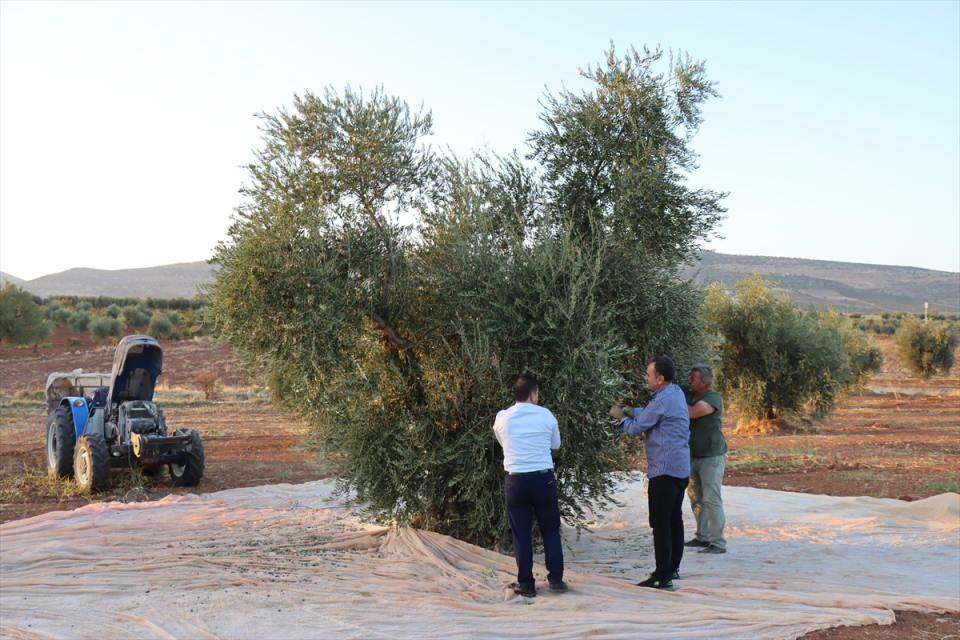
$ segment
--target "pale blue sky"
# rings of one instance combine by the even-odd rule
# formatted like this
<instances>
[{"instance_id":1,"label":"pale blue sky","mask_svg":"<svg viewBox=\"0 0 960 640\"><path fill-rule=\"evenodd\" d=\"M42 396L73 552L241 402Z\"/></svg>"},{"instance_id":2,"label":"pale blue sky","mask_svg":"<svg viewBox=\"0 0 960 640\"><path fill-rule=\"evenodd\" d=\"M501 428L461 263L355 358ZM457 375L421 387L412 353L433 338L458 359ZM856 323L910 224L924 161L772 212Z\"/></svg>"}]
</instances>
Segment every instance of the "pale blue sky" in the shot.
<instances>
[{"instance_id":1,"label":"pale blue sky","mask_svg":"<svg viewBox=\"0 0 960 640\"><path fill-rule=\"evenodd\" d=\"M727 217L709 248L728 253L786 256L960 270L960 3L528 3L104 3L1 2L0 7L0 270L27 279L73 267L124 268L205 259L225 233L252 150L260 144L254 112L273 111L307 89L383 86L389 92L434 111L434 142L462 154L483 146L500 153L523 148L527 133L537 125L543 91L583 86L576 69L598 61L611 40L621 48L658 44L704 59L722 97L706 105L704 125L694 144L702 159L692 183L730 192Z\"/></svg>"}]
</instances>

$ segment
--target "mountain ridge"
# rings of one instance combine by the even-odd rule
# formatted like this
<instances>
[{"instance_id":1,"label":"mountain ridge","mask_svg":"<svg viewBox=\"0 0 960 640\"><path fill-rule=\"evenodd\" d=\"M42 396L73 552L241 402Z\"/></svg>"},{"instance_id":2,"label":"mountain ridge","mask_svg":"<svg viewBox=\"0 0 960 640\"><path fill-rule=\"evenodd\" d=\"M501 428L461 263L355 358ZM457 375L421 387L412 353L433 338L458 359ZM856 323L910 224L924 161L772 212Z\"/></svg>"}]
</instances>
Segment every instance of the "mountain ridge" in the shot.
<instances>
[{"instance_id":1,"label":"mountain ridge","mask_svg":"<svg viewBox=\"0 0 960 640\"><path fill-rule=\"evenodd\" d=\"M736 281L755 273L775 282L778 288L799 304L850 312L877 313L903 311L922 313L926 301L934 312L960 313L960 273L905 266L882 265L798 258L725 254L703 250L697 262L680 270L681 276L703 285L717 282L729 290ZM0 273L4 282L9 281L40 297L59 295L168 298L196 296L201 286L213 282L216 267L205 260L143 268L114 270L76 268L26 281L6 273Z\"/></svg>"}]
</instances>

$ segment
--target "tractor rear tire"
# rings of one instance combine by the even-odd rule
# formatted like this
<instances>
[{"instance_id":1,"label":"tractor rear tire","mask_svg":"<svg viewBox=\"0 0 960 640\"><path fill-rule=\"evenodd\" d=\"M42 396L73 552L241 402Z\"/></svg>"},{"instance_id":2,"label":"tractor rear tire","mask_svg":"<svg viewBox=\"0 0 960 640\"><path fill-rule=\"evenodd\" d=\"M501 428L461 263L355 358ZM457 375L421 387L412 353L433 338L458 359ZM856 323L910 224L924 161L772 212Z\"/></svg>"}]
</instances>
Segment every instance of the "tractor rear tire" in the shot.
<instances>
[{"instance_id":1,"label":"tractor rear tire","mask_svg":"<svg viewBox=\"0 0 960 640\"><path fill-rule=\"evenodd\" d=\"M111 466L109 456L109 451L103 436L96 434L87 434L79 438L77 442L74 460L74 473L76 481L82 492L103 491L109 487Z\"/></svg>"},{"instance_id":2,"label":"tractor rear tire","mask_svg":"<svg viewBox=\"0 0 960 640\"><path fill-rule=\"evenodd\" d=\"M75 431L72 413L69 407L62 406L57 408L48 415L46 438L48 476L53 477L69 477L73 475L74 454L76 441Z\"/></svg>"},{"instance_id":3,"label":"tractor rear tire","mask_svg":"<svg viewBox=\"0 0 960 640\"><path fill-rule=\"evenodd\" d=\"M205 457L202 442L198 433L191 429L177 429L174 435L191 435L190 447L186 454L186 458L183 464L169 464L169 471L174 486L196 486L200 481L203 475L205 463Z\"/></svg>"}]
</instances>

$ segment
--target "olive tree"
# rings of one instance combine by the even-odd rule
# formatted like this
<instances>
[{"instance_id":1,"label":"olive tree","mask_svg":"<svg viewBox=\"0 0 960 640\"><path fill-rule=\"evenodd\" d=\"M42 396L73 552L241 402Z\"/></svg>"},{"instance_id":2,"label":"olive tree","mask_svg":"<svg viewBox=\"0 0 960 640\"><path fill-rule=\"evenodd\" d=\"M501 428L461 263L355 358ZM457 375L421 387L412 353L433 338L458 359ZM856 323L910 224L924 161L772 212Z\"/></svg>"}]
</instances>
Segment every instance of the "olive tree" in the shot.
<instances>
[{"instance_id":1,"label":"olive tree","mask_svg":"<svg viewBox=\"0 0 960 640\"><path fill-rule=\"evenodd\" d=\"M566 92L546 100L543 130L532 133L531 156L457 158L435 154L425 143L432 130L432 116L378 90L366 95L349 90L294 98L292 108L261 116L264 138L227 239L217 247L214 261L219 267L211 292L216 331L265 368L275 401L310 420L317 440L339 454L341 480L378 519L415 524L485 544L504 543L509 537L502 505L502 454L490 431L497 410L509 404L507 389L513 375L530 372L541 380L542 402L557 414L564 443L556 458L562 514L573 526L587 523L587 510L609 499L612 471L623 464L620 442L605 413L610 401L634 392L637 361L659 352L691 359L701 346L697 323L701 295L689 284L677 281L677 269L719 218L721 194L686 189L682 179L694 165L687 143L699 124L698 104L713 93L699 62L663 60L661 52L630 53L622 59L611 52L601 70L591 73L592 87L579 96Z\"/></svg>"},{"instance_id":2,"label":"olive tree","mask_svg":"<svg viewBox=\"0 0 960 640\"><path fill-rule=\"evenodd\" d=\"M958 341L956 329L945 322L922 321L914 317L905 321L894 337L897 356L904 368L917 378L927 380L938 372L948 374L954 363L954 354Z\"/></svg>"},{"instance_id":3,"label":"olive tree","mask_svg":"<svg viewBox=\"0 0 960 640\"><path fill-rule=\"evenodd\" d=\"M42 306L38 304L33 295L10 283L5 283L0 290L0 341L6 341L15 344L37 344L49 336L52 328L44 321L44 311Z\"/></svg>"},{"instance_id":4,"label":"olive tree","mask_svg":"<svg viewBox=\"0 0 960 640\"><path fill-rule=\"evenodd\" d=\"M786 297L775 292L772 284L759 276L752 276L737 283L730 296L718 285L712 286L707 296L705 314L708 326L720 339L720 389L734 400L742 413L741 426L748 427L753 423L783 419L788 413L817 418L827 415L844 395L861 388L871 373L879 370L882 360L881 352L868 342L864 333L853 325L853 321L836 313L804 312Z\"/></svg>"}]
</instances>

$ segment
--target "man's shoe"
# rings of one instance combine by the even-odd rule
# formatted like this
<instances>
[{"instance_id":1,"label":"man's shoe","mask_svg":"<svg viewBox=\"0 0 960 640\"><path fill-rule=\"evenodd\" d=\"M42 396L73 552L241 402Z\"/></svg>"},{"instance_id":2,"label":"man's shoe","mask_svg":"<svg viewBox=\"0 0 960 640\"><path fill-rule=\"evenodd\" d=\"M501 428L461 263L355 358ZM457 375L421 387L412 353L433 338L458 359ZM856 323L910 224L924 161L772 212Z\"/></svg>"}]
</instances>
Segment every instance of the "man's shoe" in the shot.
<instances>
[{"instance_id":1,"label":"man's shoe","mask_svg":"<svg viewBox=\"0 0 960 640\"><path fill-rule=\"evenodd\" d=\"M535 587L531 586L522 585L516 582L508 584L508 588L512 589L514 593L518 594L524 597L536 597L537 593Z\"/></svg>"},{"instance_id":2,"label":"man's shoe","mask_svg":"<svg viewBox=\"0 0 960 640\"><path fill-rule=\"evenodd\" d=\"M549 584L549 591L553 593L564 593L569 590L568 585L563 580L558 582Z\"/></svg>"},{"instance_id":3,"label":"man's shoe","mask_svg":"<svg viewBox=\"0 0 960 640\"><path fill-rule=\"evenodd\" d=\"M715 545L710 545L697 552L704 554L726 554L726 549Z\"/></svg>"},{"instance_id":4,"label":"man's shoe","mask_svg":"<svg viewBox=\"0 0 960 640\"><path fill-rule=\"evenodd\" d=\"M684 543L684 547L709 547L711 543L695 538Z\"/></svg>"},{"instance_id":5,"label":"man's shoe","mask_svg":"<svg viewBox=\"0 0 960 640\"><path fill-rule=\"evenodd\" d=\"M672 580L661 580L655 577L651 577L637 584L639 586L658 589L662 590L673 591L675 590Z\"/></svg>"},{"instance_id":6,"label":"man's shoe","mask_svg":"<svg viewBox=\"0 0 960 640\"><path fill-rule=\"evenodd\" d=\"M681 578L679 572L677 571L673 571L670 576L670 580L678 580ZM651 572L650 576L648 577L653 578L654 578L656 574L655 572Z\"/></svg>"}]
</instances>

